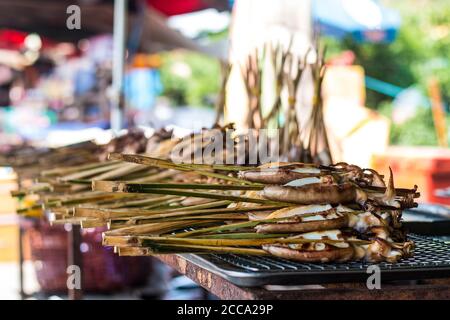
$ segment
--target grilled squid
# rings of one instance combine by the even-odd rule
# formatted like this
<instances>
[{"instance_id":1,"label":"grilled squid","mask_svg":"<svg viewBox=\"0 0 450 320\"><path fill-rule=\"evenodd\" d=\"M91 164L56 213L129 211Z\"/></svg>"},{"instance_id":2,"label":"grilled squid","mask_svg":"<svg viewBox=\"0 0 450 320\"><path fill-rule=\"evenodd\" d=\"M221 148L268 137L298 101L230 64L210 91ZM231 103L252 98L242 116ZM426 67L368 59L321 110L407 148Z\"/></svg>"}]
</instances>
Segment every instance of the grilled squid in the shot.
<instances>
[{"instance_id":1,"label":"grilled squid","mask_svg":"<svg viewBox=\"0 0 450 320\"><path fill-rule=\"evenodd\" d=\"M268 218L272 213L271 209L266 211L260 211L248 212L247 214L249 221L255 221L264 220Z\"/></svg>"},{"instance_id":2,"label":"grilled squid","mask_svg":"<svg viewBox=\"0 0 450 320\"><path fill-rule=\"evenodd\" d=\"M381 205L388 206L396 208L400 208L401 206L400 202L396 199L396 191L394 185L393 174L391 168L389 168L390 172L389 181L384 194L380 196L375 196L374 195L373 200L376 204Z\"/></svg>"},{"instance_id":3,"label":"grilled squid","mask_svg":"<svg viewBox=\"0 0 450 320\"><path fill-rule=\"evenodd\" d=\"M400 259L411 256L414 247L414 243L410 241L399 243L392 242L379 238L375 238L368 241L362 241L355 238L346 236L339 230L330 230L319 232L312 232L293 237L288 239L308 239L313 241L305 243L277 244L263 245L264 250L275 256L287 259L303 262L344 262L354 260L362 260L374 263L386 261L392 263L396 262ZM334 240L332 243L326 240Z\"/></svg>"},{"instance_id":4,"label":"grilled squid","mask_svg":"<svg viewBox=\"0 0 450 320\"><path fill-rule=\"evenodd\" d=\"M400 228L402 227L401 221L401 216L398 211L394 210L381 211L377 212L367 211L357 213L353 213L350 209L346 209L349 217L348 221L349 221L348 227L352 228L358 232L363 233L372 228L373 227Z\"/></svg>"},{"instance_id":5,"label":"grilled squid","mask_svg":"<svg viewBox=\"0 0 450 320\"><path fill-rule=\"evenodd\" d=\"M340 183L353 182L360 186L386 187L383 178L377 171L370 169L362 169L356 165L352 165L342 162L329 166L316 166L311 164L299 163L287 163L280 162L263 165L256 169L239 172L239 177L252 182L267 184L282 185L298 179L313 177L320 177L326 175L331 175Z\"/></svg>"},{"instance_id":6,"label":"grilled squid","mask_svg":"<svg viewBox=\"0 0 450 320\"><path fill-rule=\"evenodd\" d=\"M261 169L261 168L253 170L243 171L239 173L239 177L252 182L267 184L285 184L290 182L294 180L311 177L316 177L328 174L328 172L314 167L309 166L291 165L288 165L280 167L274 167Z\"/></svg>"},{"instance_id":7,"label":"grilled squid","mask_svg":"<svg viewBox=\"0 0 450 320\"><path fill-rule=\"evenodd\" d=\"M354 248L346 240L346 239L340 230L330 230L328 231L319 231L307 233L290 238L291 239L300 239L311 240L311 242L303 243L281 244L263 245L264 250L275 256L291 260L303 262L318 262L322 263L331 262L344 262L352 260L355 254ZM323 240L335 240L332 244L326 242Z\"/></svg>"},{"instance_id":8,"label":"grilled squid","mask_svg":"<svg viewBox=\"0 0 450 320\"><path fill-rule=\"evenodd\" d=\"M318 183L314 181L313 183L301 185L301 186L286 185L282 186L274 185L269 185L264 188L261 193L263 197L271 200L295 203L298 204L324 204L328 203L333 204L348 203L357 201L359 196L357 189L354 184L348 183L341 184L331 183Z\"/></svg>"},{"instance_id":9,"label":"grilled squid","mask_svg":"<svg viewBox=\"0 0 450 320\"><path fill-rule=\"evenodd\" d=\"M364 176L364 181L368 184L366 185L380 187L385 187L385 183L382 176L376 171L372 169L368 168L367 168L363 170Z\"/></svg>"},{"instance_id":10,"label":"grilled squid","mask_svg":"<svg viewBox=\"0 0 450 320\"><path fill-rule=\"evenodd\" d=\"M234 202L229 205L228 204L228 208L234 208L253 207L257 207L262 205L258 203L246 202ZM263 197L259 191L255 191L254 190L250 191L246 191L244 194L245 197L253 198L258 199L263 199ZM238 196L241 194L235 194Z\"/></svg>"},{"instance_id":11,"label":"grilled squid","mask_svg":"<svg viewBox=\"0 0 450 320\"><path fill-rule=\"evenodd\" d=\"M287 202L299 204L323 204L325 203L336 204L356 203L365 208L371 210L377 207L387 207L396 209L409 208L416 206L414 198L418 196L415 189L398 189L398 195L394 185L393 177L391 170L388 185L381 192L375 188L369 189L363 189L356 184L351 182L347 182L341 183L336 181L334 176L330 175L326 175L318 177L310 177L294 180L282 185L266 185L261 192L261 196L270 200Z\"/></svg>"},{"instance_id":12,"label":"grilled squid","mask_svg":"<svg viewBox=\"0 0 450 320\"><path fill-rule=\"evenodd\" d=\"M376 213L365 211L356 211L347 207L340 205L334 208L329 204L324 205L312 205L289 207L283 208L269 214L265 212L257 218L250 218L251 220L274 219L278 220L261 224L255 227L258 233L303 233L313 231L318 231L342 228L349 228L354 230L359 233L372 232L377 228L386 229L389 235L390 229L401 227L400 216L397 211L388 211ZM376 236L386 239L388 237L378 234Z\"/></svg>"},{"instance_id":13,"label":"grilled squid","mask_svg":"<svg viewBox=\"0 0 450 320\"><path fill-rule=\"evenodd\" d=\"M400 259L410 257L414 248L414 243L410 241L407 241L403 243L393 243L383 239L379 238L375 238L369 245L364 245L357 247L357 251L359 248L360 254L364 251L363 259L368 262L381 262L385 261L387 262L394 263L400 260ZM358 258L360 256L355 256Z\"/></svg>"},{"instance_id":14,"label":"grilled squid","mask_svg":"<svg viewBox=\"0 0 450 320\"><path fill-rule=\"evenodd\" d=\"M303 262L318 262L322 263L333 262L344 262L352 260L355 253L353 247L341 248L335 247L331 245L320 243L312 245L310 244L307 248L297 249L293 249L286 245L263 245L263 250L264 250L273 255L282 258ZM320 246L319 250L316 249Z\"/></svg>"},{"instance_id":15,"label":"grilled squid","mask_svg":"<svg viewBox=\"0 0 450 320\"><path fill-rule=\"evenodd\" d=\"M266 219L281 219L274 223L266 223L258 225L255 228L258 233L303 233L313 231L317 231L342 228L348 226L348 216L345 214L337 212L337 210L329 205L316 205L284 208L276 211L269 215Z\"/></svg>"}]
</instances>

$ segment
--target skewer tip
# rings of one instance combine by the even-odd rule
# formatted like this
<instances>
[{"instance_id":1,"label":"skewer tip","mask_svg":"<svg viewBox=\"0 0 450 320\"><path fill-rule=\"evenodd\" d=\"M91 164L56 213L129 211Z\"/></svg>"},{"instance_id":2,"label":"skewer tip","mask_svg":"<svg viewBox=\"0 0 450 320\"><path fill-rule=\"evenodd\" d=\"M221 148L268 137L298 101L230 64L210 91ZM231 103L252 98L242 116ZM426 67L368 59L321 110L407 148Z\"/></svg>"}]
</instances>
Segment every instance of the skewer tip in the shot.
<instances>
[{"instance_id":1,"label":"skewer tip","mask_svg":"<svg viewBox=\"0 0 450 320\"><path fill-rule=\"evenodd\" d=\"M121 160L121 158L122 158L120 153L118 153L112 152L114 153L109 153L107 159L110 160Z\"/></svg>"}]
</instances>

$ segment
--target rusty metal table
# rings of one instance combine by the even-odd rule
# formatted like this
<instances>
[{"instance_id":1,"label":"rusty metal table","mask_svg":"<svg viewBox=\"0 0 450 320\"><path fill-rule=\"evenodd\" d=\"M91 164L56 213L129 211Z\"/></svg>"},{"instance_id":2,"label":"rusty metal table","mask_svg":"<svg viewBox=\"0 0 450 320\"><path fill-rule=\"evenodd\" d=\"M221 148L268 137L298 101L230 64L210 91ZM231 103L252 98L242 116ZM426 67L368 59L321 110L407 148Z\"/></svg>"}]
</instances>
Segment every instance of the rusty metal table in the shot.
<instances>
[{"instance_id":1,"label":"rusty metal table","mask_svg":"<svg viewBox=\"0 0 450 320\"><path fill-rule=\"evenodd\" d=\"M237 299L260 300L269 299L282 300L286 299L301 300L321 299L328 300L367 299L387 299L391 300L412 299L450 299L450 278L441 279L419 280L395 283L383 284L380 290L369 290L364 283L346 283L319 285L309 285L286 287L277 286L257 287L240 287L235 285L219 276L200 267L187 259L181 255L171 255L157 255L159 260L175 269L180 273L186 276L220 299Z\"/></svg>"}]
</instances>

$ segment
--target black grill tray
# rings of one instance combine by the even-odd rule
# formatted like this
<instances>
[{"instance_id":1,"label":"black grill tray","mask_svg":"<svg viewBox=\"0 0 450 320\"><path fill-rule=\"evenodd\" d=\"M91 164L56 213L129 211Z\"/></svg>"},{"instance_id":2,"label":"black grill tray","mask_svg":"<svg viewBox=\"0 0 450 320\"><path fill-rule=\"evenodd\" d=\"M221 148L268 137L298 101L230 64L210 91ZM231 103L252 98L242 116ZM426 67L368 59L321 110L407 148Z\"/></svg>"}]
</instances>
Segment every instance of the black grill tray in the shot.
<instances>
[{"instance_id":1,"label":"black grill tray","mask_svg":"<svg viewBox=\"0 0 450 320\"><path fill-rule=\"evenodd\" d=\"M313 263L301 263L279 258L226 254L219 255L215 254L202 255L190 254L181 255L191 262L207 270L224 278L235 285L247 287L270 285L295 285L352 282L365 282L370 274L365 272L370 263L359 262L319 264ZM418 279L450 277L450 244L424 236L410 235L409 238L415 242L416 246L414 256L394 264L385 262L378 264L381 270L381 281L407 280Z\"/></svg>"},{"instance_id":2,"label":"black grill tray","mask_svg":"<svg viewBox=\"0 0 450 320\"><path fill-rule=\"evenodd\" d=\"M416 234L431 236L450 236L450 207L436 204L424 204L422 203L416 208L404 210L402 215L403 219L402 223L409 232Z\"/></svg>"}]
</instances>

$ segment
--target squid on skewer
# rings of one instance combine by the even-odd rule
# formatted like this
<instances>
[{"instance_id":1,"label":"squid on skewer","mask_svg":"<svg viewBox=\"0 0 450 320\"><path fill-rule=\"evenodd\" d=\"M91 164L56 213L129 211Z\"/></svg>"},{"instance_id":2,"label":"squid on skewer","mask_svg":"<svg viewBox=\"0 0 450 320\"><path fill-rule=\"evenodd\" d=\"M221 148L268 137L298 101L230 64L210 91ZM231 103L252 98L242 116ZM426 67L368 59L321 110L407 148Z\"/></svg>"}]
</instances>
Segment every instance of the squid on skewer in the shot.
<instances>
[{"instance_id":1,"label":"squid on skewer","mask_svg":"<svg viewBox=\"0 0 450 320\"><path fill-rule=\"evenodd\" d=\"M352 236L348 236L339 230L330 230L326 231L320 231L303 234L290 238L297 239L301 238L317 240L318 242L286 244L269 244L261 246L264 250L274 256L302 262L336 262L357 261L361 260L374 263L384 261L392 263L396 262L400 259L408 257L411 255L414 248L413 242L409 241L398 243L379 238L373 238L366 241L362 241ZM331 244L328 240L332 240Z\"/></svg>"}]
</instances>

